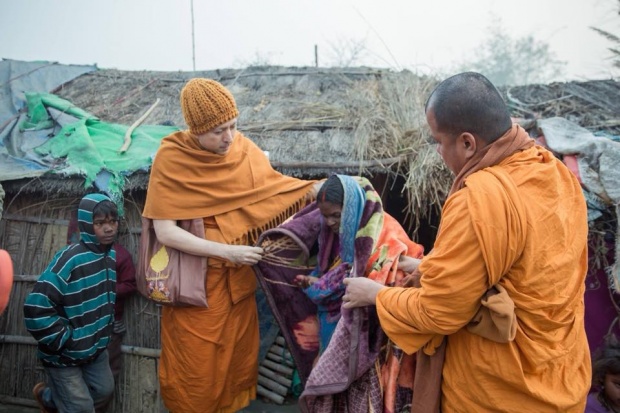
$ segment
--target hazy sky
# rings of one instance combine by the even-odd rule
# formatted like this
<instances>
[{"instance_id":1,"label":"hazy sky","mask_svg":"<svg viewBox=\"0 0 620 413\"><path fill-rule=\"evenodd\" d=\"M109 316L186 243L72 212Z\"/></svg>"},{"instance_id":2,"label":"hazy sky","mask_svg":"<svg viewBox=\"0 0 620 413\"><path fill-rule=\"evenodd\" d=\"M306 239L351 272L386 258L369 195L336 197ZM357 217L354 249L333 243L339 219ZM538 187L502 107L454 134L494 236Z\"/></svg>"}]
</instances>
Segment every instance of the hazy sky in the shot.
<instances>
[{"instance_id":1,"label":"hazy sky","mask_svg":"<svg viewBox=\"0 0 620 413\"><path fill-rule=\"evenodd\" d=\"M313 66L315 62L314 47L318 45L319 65L334 65L339 50L353 50L352 44L362 45L364 59L356 63L375 67L416 70L423 73L448 71L480 47L492 19L501 19L505 32L513 37L532 35L538 40L547 42L558 59L568 62L563 80L610 78L609 42L588 27L595 26L620 35L620 19L616 0L521 0L517 2L502 0L223 0L194 0L195 65L197 70L240 67L255 63L291 66ZM0 57L21 60L46 60L69 64L96 64L101 68L115 68L129 70L192 70L192 43L191 0L0 0Z\"/></svg>"}]
</instances>

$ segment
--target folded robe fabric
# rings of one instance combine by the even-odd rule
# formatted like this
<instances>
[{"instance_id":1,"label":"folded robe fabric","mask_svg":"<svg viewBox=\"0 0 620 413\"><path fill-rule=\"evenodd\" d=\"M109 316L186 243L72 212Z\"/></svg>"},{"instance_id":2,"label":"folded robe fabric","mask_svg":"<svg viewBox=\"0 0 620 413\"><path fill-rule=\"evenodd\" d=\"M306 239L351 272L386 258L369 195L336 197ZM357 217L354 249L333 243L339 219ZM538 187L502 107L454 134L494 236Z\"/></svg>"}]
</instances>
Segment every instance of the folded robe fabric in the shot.
<instances>
[{"instance_id":1,"label":"folded robe fabric","mask_svg":"<svg viewBox=\"0 0 620 413\"><path fill-rule=\"evenodd\" d=\"M195 137L187 131L180 131L164 138L154 160L151 172L143 216L152 219L172 219L177 220L201 218L213 216L227 244L239 244L246 240L253 244L262 230L274 227L306 205L306 196L315 181L305 181L283 175L272 168L265 154L249 139L237 132L228 153L224 155L212 153L202 148Z\"/></svg>"}]
</instances>

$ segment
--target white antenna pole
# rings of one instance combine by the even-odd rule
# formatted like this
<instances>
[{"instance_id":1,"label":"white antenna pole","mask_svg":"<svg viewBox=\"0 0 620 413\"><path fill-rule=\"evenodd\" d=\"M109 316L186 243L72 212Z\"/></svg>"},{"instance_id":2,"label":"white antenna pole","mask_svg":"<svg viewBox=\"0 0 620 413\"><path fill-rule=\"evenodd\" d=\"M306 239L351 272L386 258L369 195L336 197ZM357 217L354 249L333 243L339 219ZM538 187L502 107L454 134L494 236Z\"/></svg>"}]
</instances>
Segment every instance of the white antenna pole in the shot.
<instances>
[{"instance_id":1,"label":"white antenna pole","mask_svg":"<svg viewBox=\"0 0 620 413\"><path fill-rule=\"evenodd\" d=\"M192 36L192 55L193 69L194 73L196 71L195 58L195 46L194 25L194 15L193 0L190 0L191 4L191 16Z\"/></svg>"}]
</instances>

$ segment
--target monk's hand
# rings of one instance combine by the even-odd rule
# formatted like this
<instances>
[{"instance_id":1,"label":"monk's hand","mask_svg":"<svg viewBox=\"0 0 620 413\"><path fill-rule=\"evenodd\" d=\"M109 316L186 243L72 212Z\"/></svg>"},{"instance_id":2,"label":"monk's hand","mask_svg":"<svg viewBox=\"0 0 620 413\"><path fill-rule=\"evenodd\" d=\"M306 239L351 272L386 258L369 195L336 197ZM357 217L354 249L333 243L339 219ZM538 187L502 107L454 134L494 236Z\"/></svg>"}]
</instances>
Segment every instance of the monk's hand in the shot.
<instances>
[{"instance_id":1,"label":"monk's hand","mask_svg":"<svg viewBox=\"0 0 620 413\"><path fill-rule=\"evenodd\" d=\"M307 202L311 202L315 200L318 193L318 192L326 180L324 179L320 181L317 181L306 195L306 200Z\"/></svg>"},{"instance_id":2,"label":"monk's hand","mask_svg":"<svg viewBox=\"0 0 620 413\"><path fill-rule=\"evenodd\" d=\"M406 288L412 287L417 288L421 288L421 284L420 280L422 275L422 273L417 269L412 272L413 273L406 274L406 275L397 285Z\"/></svg>"},{"instance_id":3,"label":"monk's hand","mask_svg":"<svg viewBox=\"0 0 620 413\"><path fill-rule=\"evenodd\" d=\"M345 278L343 282L346 288L343 298L343 303L342 307L347 309L371 305L375 305L377 293L386 286L364 277L357 277L355 278Z\"/></svg>"},{"instance_id":4,"label":"monk's hand","mask_svg":"<svg viewBox=\"0 0 620 413\"><path fill-rule=\"evenodd\" d=\"M235 264L240 265L254 265L262 259L264 252L262 248L258 247L231 245L225 258L229 261Z\"/></svg>"}]
</instances>

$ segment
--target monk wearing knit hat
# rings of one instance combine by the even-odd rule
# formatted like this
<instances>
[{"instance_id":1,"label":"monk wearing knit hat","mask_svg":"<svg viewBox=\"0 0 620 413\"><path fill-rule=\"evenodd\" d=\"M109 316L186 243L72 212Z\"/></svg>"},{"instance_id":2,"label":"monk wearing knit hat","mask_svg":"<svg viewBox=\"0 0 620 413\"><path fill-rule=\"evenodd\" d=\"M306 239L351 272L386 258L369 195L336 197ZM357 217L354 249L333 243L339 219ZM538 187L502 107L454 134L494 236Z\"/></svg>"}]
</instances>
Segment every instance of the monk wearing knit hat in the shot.
<instances>
[{"instance_id":1,"label":"monk wearing knit hat","mask_svg":"<svg viewBox=\"0 0 620 413\"><path fill-rule=\"evenodd\" d=\"M320 184L285 176L273 169L263 151L236 129L239 111L232 93L216 80L199 78L188 81L181 92L180 103L188 130L176 132L163 139L153 163L143 216L152 220L157 238L162 244L186 254L208 257L207 274L192 274L204 277L208 307L162 307L160 383L162 397L167 408L172 412L235 412L247 406L256 396L259 345L258 318L255 299L256 279L251 266L262 259L263 249L252 246L262 231L276 226L303 207L316 192ZM204 238L192 234L176 225L179 220L204 219Z\"/></svg>"}]
</instances>

